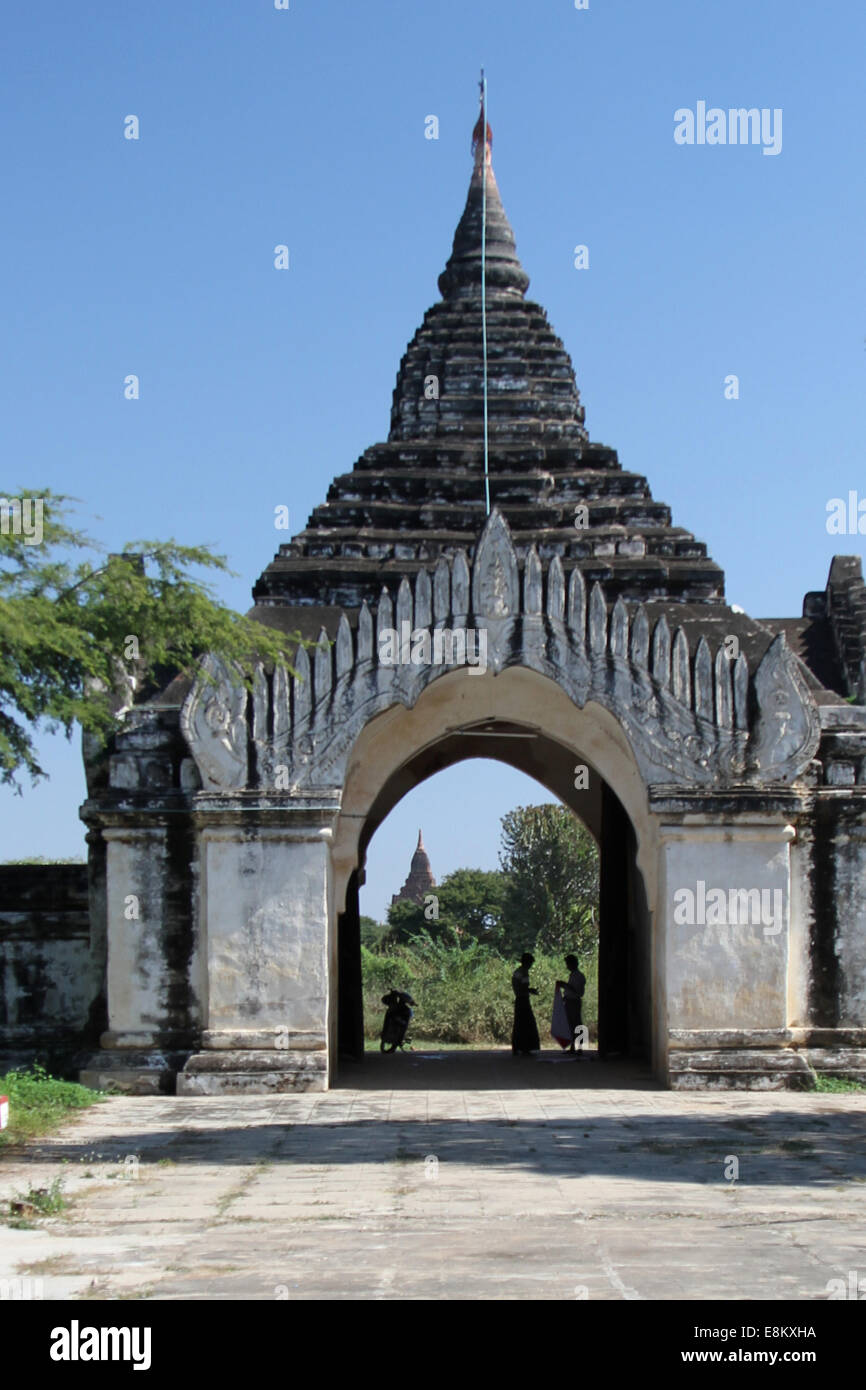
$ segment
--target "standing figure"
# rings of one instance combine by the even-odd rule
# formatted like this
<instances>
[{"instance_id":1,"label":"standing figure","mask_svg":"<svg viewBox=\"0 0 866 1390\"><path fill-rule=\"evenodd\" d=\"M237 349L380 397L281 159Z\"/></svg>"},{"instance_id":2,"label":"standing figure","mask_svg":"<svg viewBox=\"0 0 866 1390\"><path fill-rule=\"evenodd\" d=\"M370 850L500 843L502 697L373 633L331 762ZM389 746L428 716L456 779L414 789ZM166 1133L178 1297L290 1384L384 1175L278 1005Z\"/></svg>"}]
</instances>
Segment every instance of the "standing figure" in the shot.
<instances>
[{"instance_id":1,"label":"standing figure","mask_svg":"<svg viewBox=\"0 0 866 1390\"><path fill-rule=\"evenodd\" d=\"M381 998L387 1009L381 1033L380 1051L393 1053L398 1047L402 1050L405 1045L406 1033L412 1017L412 1006L416 1003L409 994L403 991L393 989Z\"/></svg>"},{"instance_id":2,"label":"standing figure","mask_svg":"<svg viewBox=\"0 0 866 1390\"><path fill-rule=\"evenodd\" d=\"M537 989L530 987L529 971L534 963L534 957L526 952L521 958L519 968L512 974L512 987L515 997L513 1030L512 1035L512 1051L514 1055L528 1055L540 1049L540 1044L537 1026L530 1001L530 995L537 995Z\"/></svg>"},{"instance_id":3,"label":"standing figure","mask_svg":"<svg viewBox=\"0 0 866 1390\"><path fill-rule=\"evenodd\" d=\"M575 1053L575 1032L582 1022L581 1013L582 1000L585 991L586 981L584 974L580 971L577 956L570 954L564 958L570 973L567 981L556 981L556 987L562 989L569 1024L571 1040L569 1051Z\"/></svg>"}]
</instances>

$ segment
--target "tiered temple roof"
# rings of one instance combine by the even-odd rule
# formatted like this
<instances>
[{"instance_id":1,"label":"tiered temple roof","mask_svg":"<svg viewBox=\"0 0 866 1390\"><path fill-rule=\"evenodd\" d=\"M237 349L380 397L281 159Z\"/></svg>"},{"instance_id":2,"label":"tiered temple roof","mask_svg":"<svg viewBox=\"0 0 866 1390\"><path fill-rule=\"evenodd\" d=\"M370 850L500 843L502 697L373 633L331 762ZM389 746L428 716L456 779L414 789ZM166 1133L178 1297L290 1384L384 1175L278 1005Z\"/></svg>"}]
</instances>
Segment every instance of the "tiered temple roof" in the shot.
<instances>
[{"instance_id":1,"label":"tiered temple roof","mask_svg":"<svg viewBox=\"0 0 866 1390\"><path fill-rule=\"evenodd\" d=\"M418 844L412 858L409 874L401 890L392 897L392 906L400 901L411 901L420 906L424 905L425 895L435 887L435 880L427 853L423 843L422 833L419 828Z\"/></svg>"},{"instance_id":2,"label":"tiered temple roof","mask_svg":"<svg viewBox=\"0 0 866 1390\"><path fill-rule=\"evenodd\" d=\"M642 601L693 636L718 641L734 633L751 663L758 660L778 632L784 631L818 700L830 699L823 689L866 698L866 604L859 560L837 556L826 592L807 595L802 618L754 620L726 604L724 573L690 531L673 524L669 506L653 498L645 476L621 468L615 449L589 440L571 359L540 306L525 297L530 279L520 263L491 164L492 134L478 123L473 134L474 163L468 196L439 285L442 298L429 309L399 364L388 439L365 450L350 472L338 476L300 534L284 545L253 587L256 619L315 640L323 628L332 640L343 612L354 629L363 603L375 614L384 584L394 599L401 577L432 570L439 557L474 551L487 517L484 477L482 307L482 199L486 183L486 298L490 499L508 523L521 565L533 544L544 569L558 555L566 576L579 567L588 586L599 580L608 600Z\"/></svg>"},{"instance_id":3,"label":"tiered temple roof","mask_svg":"<svg viewBox=\"0 0 866 1390\"><path fill-rule=\"evenodd\" d=\"M487 214L486 279L490 493L510 525L519 556L534 542L544 563L558 553L567 571L579 564L588 580L603 580L608 595L709 604L723 602L725 576L690 532L672 524L669 507L653 498L644 476L621 469L614 449L589 441L572 362L540 306L525 298L530 278L521 266L490 162L492 136L482 148L480 123L474 138L475 159L467 200L439 286L443 298L428 311L402 359L394 392L389 439L366 450L350 472L337 477L302 533L283 546L253 590L257 606L358 610L362 601L377 605L384 574L409 575L457 549L474 546L486 519L483 467L483 375L481 277L482 162L486 155Z\"/></svg>"}]
</instances>

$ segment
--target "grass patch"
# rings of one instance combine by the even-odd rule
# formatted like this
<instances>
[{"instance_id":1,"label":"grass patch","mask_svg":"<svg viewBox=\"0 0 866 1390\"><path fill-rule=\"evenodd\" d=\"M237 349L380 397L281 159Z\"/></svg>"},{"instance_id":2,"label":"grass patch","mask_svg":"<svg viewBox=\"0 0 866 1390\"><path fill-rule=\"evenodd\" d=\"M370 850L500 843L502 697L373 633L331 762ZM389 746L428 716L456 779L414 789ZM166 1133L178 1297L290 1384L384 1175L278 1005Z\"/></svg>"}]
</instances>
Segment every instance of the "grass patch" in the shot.
<instances>
[{"instance_id":1,"label":"grass patch","mask_svg":"<svg viewBox=\"0 0 866 1390\"><path fill-rule=\"evenodd\" d=\"M69 1273L72 1263L69 1257L65 1255L58 1255L38 1261L26 1266L27 1277L42 1277L48 1275L57 1275Z\"/></svg>"},{"instance_id":2,"label":"grass patch","mask_svg":"<svg viewBox=\"0 0 866 1390\"><path fill-rule=\"evenodd\" d=\"M40 1217L57 1215L66 1209L70 1202L63 1191L63 1179L55 1178L48 1188L29 1188L27 1192L16 1192L6 1205L9 1209L5 1224L17 1229L34 1229L34 1221Z\"/></svg>"},{"instance_id":3,"label":"grass patch","mask_svg":"<svg viewBox=\"0 0 866 1390\"><path fill-rule=\"evenodd\" d=\"M0 1134L0 1153L13 1144L40 1136L53 1130L74 1111L85 1108L104 1099L103 1095L78 1084L60 1080L50 1076L41 1065L35 1064L28 1070L13 1070L0 1077L0 1093L9 1097L9 1124Z\"/></svg>"},{"instance_id":4,"label":"grass patch","mask_svg":"<svg viewBox=\"0 0 866 1390\"><path fill-rule=\"evenodd\" d=\"M63 1180L56 1177L47 1188L31 1188L25 1193L16 1193L14 1198L9 1204L13 1215L56 1215L68 1206L68 1200L63 1191Z\"/></svg>"},{"instance_id":5,"label":"grass patch","mask_svg":"<svg viewBox=\"0 0 866 1390\"><path fill-rule=\"evenodd\" d=\"M846 1078L816 1074L815 1087L816 1092L831 1093L846 1093L866 1091L866 1084Z\"/></svg>"}]
</instances>

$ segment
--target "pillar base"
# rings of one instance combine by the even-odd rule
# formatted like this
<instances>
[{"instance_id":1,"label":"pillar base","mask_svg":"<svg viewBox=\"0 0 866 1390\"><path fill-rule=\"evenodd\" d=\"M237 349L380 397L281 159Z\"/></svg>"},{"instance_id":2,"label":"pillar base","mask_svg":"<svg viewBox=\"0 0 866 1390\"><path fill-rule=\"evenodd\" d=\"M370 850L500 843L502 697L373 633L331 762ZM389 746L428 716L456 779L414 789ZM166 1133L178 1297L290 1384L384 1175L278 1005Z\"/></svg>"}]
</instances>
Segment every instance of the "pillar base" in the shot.
<instances>
[{"instance_id":1,"label":"pillar base","mask_svg":"<svg viewBox=\"0 0 866 1390\"><path fill-rule=\"evenodd\" d=\"M669 1056L669 1085L672 1090L815 1090L815 1077L849 1079L866 1084L866 1048L836 1047L771 1048L698 1050L673 1049Z\"/></svg>"},{"instance_id":2,"label":"pillar base","mask_svg":"<svg viewBox=\"0 0 866 1390\"><path fill-rule=\"evenodd\" d=\"M197 1053L189 1057L182 1071L177 1077L177 1094L185 1096L213 1096L237 1094L267 1095L310 1090L325 1091L328 1083L327 1053L324 1049L291 1051L275 1050L212 1051Z\"/></svg>"},{"instance_id":3,"label":"pillar base","mask_svg":"<svg viewBox=\"0 0 866 1390\"><path fill-rule=\"evenodd\" d=\"M815 1085L804 1055L791 1049L757 1048L753 1049L722 1049L710 1051L672 1050L669 1057L669 1085L672 1090L810 1090Z\"/></svg>"},{"instance_id":4,"label":"pillar base","mask_svg":"<svg viewBox=\"0 0 866 1390\"><path fill-rule=\"evenodd\" d=\"M819 1047L813 1046L806 1049L805 1053L811 1066L818 1075L825 1078L836 1078L855 1081L866 1086L866 1048L841 1046L831 1047Z\"/></svg>"},{"instance_id":5,"label":"pillar base","mask_svg":"<svg viewBox=\"0 0 866 1390\"><path fill-rule=\"evenodd\" d=\"M135 1095L174 1094L177 1076L189 1056L189 1051L139 1051L111 1049L88 1055L79 1061L78 1076L80 1084L96 1090Z\"/></svg>"}]
</instances>

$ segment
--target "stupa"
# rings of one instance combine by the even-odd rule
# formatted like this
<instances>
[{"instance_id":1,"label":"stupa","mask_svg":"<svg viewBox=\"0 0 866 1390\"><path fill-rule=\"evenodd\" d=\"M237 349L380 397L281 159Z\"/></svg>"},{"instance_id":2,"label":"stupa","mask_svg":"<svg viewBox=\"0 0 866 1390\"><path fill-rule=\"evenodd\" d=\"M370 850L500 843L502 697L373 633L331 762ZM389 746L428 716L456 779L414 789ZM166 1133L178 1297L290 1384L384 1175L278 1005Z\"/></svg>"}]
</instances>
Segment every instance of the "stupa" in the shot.
<instances>
[{"instance_id":1,"label":"stupa","mask_svg":"<svg viewBox=\"0 0 866 1390\"><path fill-rule=\"evenodd\" d=\"M622 469L614 449L589 440L572 362L542 307L526 298L530 278L520 263L492 166L492 132L483 140L480 120L473 134L474 161L467 200L439 286L442 298L427 311L400 364L393 396L389 439L366 450L348 473L338 476L300 534L283 546L254 586L257 618L316 637L322 624L332 637L342 612L355 625L362 602L376 608L387 576L410 576L476 543L487 518L484 478L481 258L482 204L486 187L486 317L490 499L509 526L519 561L534 545L544 567L559 555L566 574L579 565L587 583L603 582L608 596L679 603L724 604L724 574L690 532L672 523L670 508L653 498L645 476Z\"/></svg>"},{"instance_id":2,"label":"stupa","mask_svg":"<svg viewBox=\"0 0 866 1390\"><path fill-rule=\"evenodd\" d=\"M427 852L423 843L422 832L419 828L418 843L412 858L409 874L400 892L392 896L392 906L400 901L410 901L420 906L424 905L425 897L435 886L435 881Z\"/></svg>"}]
</instances>

